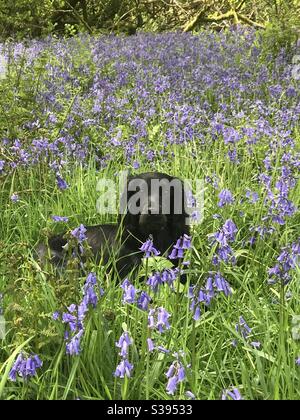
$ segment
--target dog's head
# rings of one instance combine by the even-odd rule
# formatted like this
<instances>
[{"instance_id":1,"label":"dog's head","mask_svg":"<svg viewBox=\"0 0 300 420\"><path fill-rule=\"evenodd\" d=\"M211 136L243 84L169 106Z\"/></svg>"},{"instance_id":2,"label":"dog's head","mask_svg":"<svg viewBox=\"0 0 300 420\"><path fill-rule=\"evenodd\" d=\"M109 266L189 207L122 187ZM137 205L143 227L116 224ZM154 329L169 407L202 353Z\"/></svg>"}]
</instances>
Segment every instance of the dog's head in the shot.
<instances>
[{"instance_id":1,"label":"dog's head","mask_svg":"<svg viewBox=\"0 0 300 420\"><path fill-rule=\"evenodd\" d=\"M140 239L146 239L150 234L156 235L164 231L173 232L175 236L179 233L178 238L186 229L188 215L186 212L186 196L183 182L178 178L172 177L164 173L152 172L135 175L128 178L126 187L121 199L121 213L123 213L123 225Z\"/></svg>"}]
</instances>

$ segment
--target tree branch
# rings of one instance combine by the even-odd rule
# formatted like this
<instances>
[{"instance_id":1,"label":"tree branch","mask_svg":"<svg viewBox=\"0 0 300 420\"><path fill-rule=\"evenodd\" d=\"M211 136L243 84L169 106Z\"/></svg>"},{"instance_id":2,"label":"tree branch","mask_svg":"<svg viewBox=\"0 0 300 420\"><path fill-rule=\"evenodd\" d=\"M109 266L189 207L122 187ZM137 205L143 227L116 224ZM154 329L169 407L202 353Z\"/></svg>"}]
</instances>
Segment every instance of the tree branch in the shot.
<instances>
[{"instance_id":1,"label":"tree branch","mask_svg":"<svg viewBox=\"0 0 300 420\"><path fill-rule=\"evenodd\" d=\"M261 23L253 21L253 20L241 14L238 14L239 19L250 25L261 29L265 29L265 25Z\"/></svg>"}]
</instances>

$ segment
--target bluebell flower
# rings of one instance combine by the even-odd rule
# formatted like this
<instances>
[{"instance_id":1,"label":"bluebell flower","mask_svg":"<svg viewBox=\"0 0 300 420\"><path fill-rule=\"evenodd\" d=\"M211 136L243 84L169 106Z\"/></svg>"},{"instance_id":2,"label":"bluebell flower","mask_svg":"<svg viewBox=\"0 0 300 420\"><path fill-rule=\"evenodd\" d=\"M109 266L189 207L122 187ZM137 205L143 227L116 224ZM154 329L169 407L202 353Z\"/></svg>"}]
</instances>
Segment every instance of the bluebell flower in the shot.
<instances>
[{"instance_id":1,"label":"bluebell flower","mask_svg":"<svg viewBox=\"0 0 300 420\"><path fill-rule=\"evenodd\" d=\"M227 296L231 295L231 289L229 283L223 278L219 272L217 273L216 273L214 281L214 287L216 287L217 291L222 292Z\"/></svg>"},{"instance_id":2,"label":"bluebell flower","mask_svg":"<svg viewBox=\"0 0 300 420\"><path fill-rule=\"evenodd\" d=\"M196 289L195 286L190 286L187 297L192 300L191 301L190 309L193 314L193 319L196 321L200 319L201 313L200 304L204 303L203 304L208 307L211 303L212 300L216 297L216 293L223 293L227 296L231 295L232 292L229 283L222 276L220 272L215 273L211 273L207 279L204 289Z\"/></svg>"},{"instance_id":3,"label":"bluebell flower","mask_svg":"<svg viewBox=\"0 0 300 420\"><path fill-rule=\"evenodd\" d=\"M178 239L172 250L170 256L169 254L169 259L183 259L184 257L184 251L190 249L191 245L191 237L188 235L184 234L183 236Z\"/></svg>"},{"instance_id":4,"label":"bluebell flower","mask_svg":"<svg viewBox=\"0 0 300 420\"><path fill-rule=\"evenodd\" d=\"M139 297L138 296L137 304L138 308L145 311L148 311L149 304L152 301L150 297L146 292L142 291Z\"/></svg>"},{"instance_id":5,"label":"bluebell flower","mask_svg":"<svg viewBox=\"0 0 300 420\"><path fill-rule=\"evenodd\" d=\"M53 320L57 321L59 319L60 315L61 314L57 311L53 313L52 318Z\"/></svg>"},{"instance_id":6,"label":"bluebell flower","mask_svg":"<svg viewBox=\"0 0 300 420\"><path fill-rule=\"evenodd\" d=\"M239 320L235 327L236 332L241 335L241 336L244 340L248 340L249 337L252 332L252 330L248 325L245 320L241 315L239 318ZM255 348L259 348L261 345L261 343L257 341L254 341L250 343L251 346ZM237 345L237 340L233 340L232 345L236 347Z\"/></svg>"},{"instance_id":7,"label":"bluebell flower","mask_svg":"<svg viewBox=\"0 0 300 420\"><path fill-rule=\"evenodd\" d=\"M234 203L234 199L230 190L226 189L225 189L221 191L218 197L219 197L218 207L224 207L225 205L229 205L233 203Z\"/></svg>"},{"instance_id":8,"label":"bluebell flower","mask_svg":"<svg viewBox=\"0 0 300 420\"><path fill-rule=\"evenodd\" d=\"M169 354L170 352L171 351L162 346L157 346L156 349L160 352L165 354Z\"/></svg>"},{"instance_id":9,"label":"bluebell flower","mask_svg":"<svg viewBox=\"0 0 300 420\"><path fill-rule=\"evenodd\" d=\"M168 381L166 389L168 394L173 395L177 389L178 384L183 381L185 380L186 376L184 367L179 360L175 360L171 365L165 375L168 379Z\"/></svg>"},{"instance_id":10,"label":"bluebell flower","mask_svg":"<svg viewBox=\"0 0 300 420\"><path fill-rule=\"evenodd\" d=\"M68 217L60 216L53 216L51 217L54 222L62 222L67 223L69 221Z\"/></svg>"},{"instance_id":11,"label":"bluebell flower","mask_svg":"<svg viewBox=\"0 0 300 420\"><path fill-rule=\"evenodd\" d=\"M16 381L18 375L24 379L28 379L28 378L36 375L36 370L41 367L42 367L43 364L38 355L34 355L30 357L26 358L25 357L22 353L20 353L17 358L10 372L9 373L9 379L12 381Z\"/></svg>"},{"instance_id":12,"label":"bluebell flower","mask_svg":"<svg viewBox=\"0 0 300 420\"><path fill-rule=\"evenodd\" d=\"M133 366L127 359L123 359L119 364L116 369L114 376L122 378L126 377L124 376L126 375L129 379L131 376L131 372L133 368Z\"/></svg>"},{"instance_id":13,"label":"bluebell flower","mask_svg":"<svg viewBox=\"0 0 300 420\"><path fill-rule=\"evenodd\" d=\"M225 222L222 229L228 240L231 242L235 241L236 234L238 230L234 222L230 219L229 219L225 221Z\"/></svg>"},{"instance_id":14,"label":"bluebell flower","mask_svg":"<svg viewBox=\"0 0 300 420\"><path fill-rule=\"evenodd\" d=\"M155 347L152 339L151 338L147 338L147 343L148 351L151 352L155 349Z\"/></svg>"},{"instance_id":15,"label":"bluebell flower","mask_svg":"<svg viewBox=\"0 0 300 420\"><path fill-rule=\"evenodd\" d=\"M57 185L60 190L65 190L69 188L69 186L65 180L59 175L56 176Z\"/></svg>"},{"instance_id":16,"label":"bluebell flower","mask_svg":"<svg viewBox=\"0 0 300 420\"><path fill-rule=\"evenodd\" d=\"M151 309L148 314L148 324L149 328L156 329L157 329L159 333L163 333L165 330L170 328L170 325L168 320L170 316L170 314L163 308L162 307L155 309Z\"/></svg>"},{"instance_id":17,"label":"bluebell flower","mask_svg":"<svg viewBox=\"0 0 300 420\"><path fill-rule=\"evenodd\" d=\"M120 287L124 290L124 293L122 299L124 304L125 303L131 304L135 303L136 299L136 290L134 286L130 283L128 279L125 279L121 285Z\"/></svg>"},{"instance_id":18,"label":"bluebell flower","mask_svg":"<svg viewBox=\"0 0 300 420\"><path fill-rule=\"evenodd\" d=\"M149 277L146 283L148 285L149 285L152 290L156 293L161 285L163 284L163 279L162 281L161 273L159 272L155 272Z\"/></svg>"},{"instance_id":19,"label":"bluebell flower","mask_svg":"<svg viewBox=\"0 0 300 420\"><path fill-rule=\"evenodd\" d=\"M176 369L175 366L175 362L173 362L166 373L167 374L165 374L168 379L174 375Z\"/></svg>"},{"instance_id":20,"label":"bluebell flower","mask_svg":"<svg viewBox=\"0 0 300 420\"><path fill-rule=\"evenodd\" d=\"M300 238L297 242L293 243L288 246L281 249L281 252L277 259L278 263L274 266L268 270L269 276L270 276L269 280L269 284L273 284L277 282L283 282L284 285L288 284L291 280L291 273L296 267L299 263L300 251Z\"/></svg>"},{"instance_id":21,"label":"bluebell flower","mask_svg":"<svg viewBox=\"0 0 300 420\"><path fill-rule=\"evenodd\" d=\"M77 316L73 315L69 313L63 313L62 318L62 322L68 324L70 328L71 331L73 332L77 330L77 325L78 327L77 320Z\"/></svg>"},{"instance_id":22,"label":"bluebell flower","mask_svg":"<svg viewBox=\"0 0 300 420\"><path fill-rule=\"evenodd\" d=\"M219 265L221 261L228 262L235 264L235 258L233 255L233 250L229 244L234 241L237 231L237 227L231 219L227 219L219 231L215 233L210 235L210 238L212 245L217 243L216 253L213 257L212 261L214 265Z\"/></svg>"},{"instance_id":23,"label":"bluebell flower","mask_svg":"<svg viewBox=\"0 0 300 420\"><path fill-rule=\"evenodd\" d=\"M145 253L145 258L149 258L153 256L157 256L160 255L160 251L155 248L151 239L149 239L144 243L143 243L141 247L139 249Z\"/></svg>"},{"instance_id":24,"label":"bluebell flower","mask_svg":"<svg viewBox=\"0 0 300 420\"><path fill-rule=\"evenodd\" d=\"M140 163L136 161L135 160L132 164L133 168L136 170L140 168Z\"/></svg>"},{"instance_id":25,"label":"bluebell flower","mask_svg":"<svg viewBox=\"0 0 300 420\"><path fill-rule=\"evenodd\" d=\"M19 201L20 199L19 195L15 193L13 194L12 194L10 198L13 203L15 203Z\"/></svg>"},{"instance_id":26,"label":"bluebell flower","mask_svg":"<svg viewBox=\"0 0 300 420\"><path fill-rule=\"evenodd\" d=\"M75 228L75 229L71 231L71 235L77 239L79 243L81 243L87 239L86 234L85 236L86 231L87 231L85 227L81 224L78 228Z\"/></svg>"},{"instance_id":27,"label":"bluebell flower","mask_svg":"<svg viewBox=\"0 0 300 420\"><path fill-rule=\"evenodd\" d=\"M24 354L20 353L17 358L12 368L9 373L9 379L14 382L16 381L17 377L17 376L21 371L21 367L24 363L24 360L23 355Z\"/></svg>"},{"instance_id":28,"label":"bluebell flower","mask_svg":"<svg viewBox=\"0 0 300 420\"><path fill-rule=\"evenodd\" d=\"M157 322L156 326L158 330L160 333L164 332L165 329L169 329L170 327L169 321L168 320L170 316L170 315L164 308L160 307L159 309L158 307L157 318Z\"/></svg>"},{"instance_id":29,"label":"bluebell flower","mask_svg":"<svg viewBox=\"0 0 300 420\"><path fill-rule=\"evenodd\" d=\"M169 378L166 389L168 394L173 395L174 395L175 392L177 388L178 383L178 379L177 376L174 376Z\"/></svg>"},{"instance_id":30,"label":"bluebell flower","mask_svg":"<svg viewBox=\"0 0 300 420\"><path fill-rule=\"evenodd\" d=\"M72 304L67 308L70 313L74 313L77 309L77 306L74 304Z\"/></svg>"},{"instance_id":31,"label":"bluebell flower","mask_svg":"<svg viewBox=\"0 0 300 420\"><path fill-rule=\"evenodd\" d=\"M249 201L249 202L253 204L257 202L259 198L259 196L257 192L252 192L254 191L247 190L246 192L246 196Z\"/></svg>"},{"instance_id":32,"label":"bluebell flower","mask_svg":"<svg viewBox=\"0 0 300 420\"><path fill-rule=\"evenodd\" d=\"M67 309L69 311L62 314L62 322L68 325L70 331L65 331L66 351L68 355L78 355L80 351L80 345L81 339L84 333L84 321L90 306L95 308L99 300L98 293L101 297L103 292L102 288L96 289L97 283L96 273L89 273L86 279L83 289L83 296L79 305L71 304ZM53 319L58 320L60 316L58 312L53 313Z\"/></svg>"},{"instance_id":33,"label":"bluebell flower","mask_svg":"<svg viewBox=\"0 0 300 420\"><path fill-rule=\"evenodd\" d=\"M195 400L196 398L196 396L190 391L186 391L185 396L186 394L186 397L192 400Z\"/></svg>"},{"instance_id":34,"label":"bluebell flower","mask_svg":"<svg viewBox=\"0 0 300 420\"><path fill-rule=\"evenodd\" d=\"M231 389L233 390L224 390L222 396L222 400L241 400L243 399L238 389L236 388Z\"/></svg>"},{"instance_id":35,"label":"bluebell flower","mask_svg":"<svg viewBox=\"0 0 300 420\"><path fill-rule=\"evenodd\" d=\"M132 343L132 341L128 333L129 332L124 332L119 339L118 343L117 341L115 346L121 349L119 355L123 357L124 358L128 356L128 351L129 347Z\"/></svg>"},{"instance_id":36,"label":"bluebell flower","mask_svg":"<svg viewBox=\"0 0 300 420\"><path fill-rule=\"evenodd\" d=\"M66 353L71 356L78 355L80 354L81 348L80 346L82 337L84 333L84 331L82 328L78 333L73 336L70 341L66 343Z\"/></svg>"}]
</instances>

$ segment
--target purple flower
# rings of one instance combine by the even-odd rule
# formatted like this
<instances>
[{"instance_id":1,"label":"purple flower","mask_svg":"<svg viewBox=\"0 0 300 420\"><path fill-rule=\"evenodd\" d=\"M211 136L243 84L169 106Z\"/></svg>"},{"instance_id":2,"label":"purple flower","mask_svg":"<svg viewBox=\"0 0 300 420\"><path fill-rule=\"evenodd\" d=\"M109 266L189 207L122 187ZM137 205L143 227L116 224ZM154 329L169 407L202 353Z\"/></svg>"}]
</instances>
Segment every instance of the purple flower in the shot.
<instances>
[{"instance_id":1,"label":"purple flower","mask_svg":"<svg viewBox=\"0 0 300 420\"><path fill-rule=\"evenodd\" d=\"M148 351L151 352L155 349L154 343L153 342L151 338L147 338L147 343Z\"/></svg>"},{"instance_id":2,"label":"purple flower","mask_svg":"<svg viewBox=\"0 0 300 420\"><path fill-rule=\"evenodd\" d=\"M63 313L62 318L62 322L69 325L71 331L73 332L77 330L77 318L76 316L69 313Z\"/></svg>"},{"instance_id":3,"label":"purple flower","mask_svg":"<svg viewBox=\"0 0 300 420\"><path fill-rule=\"evenodd\" d=\"M92 272L88 274L84 287L84 293L83 301L82 301L85 306L91 305L95 308L97 304L99 299L95 289L96 284L97 286L97 281L96 274ZM104 292L100 287L100 294L101 296Z\"/></svg>"},{"instance_id":4,"label":"purple flower","mask_svg":"<svg viewBox=\"0 0 300 420\"><path fill-rule=\"evenodd\" d=\"M130 362L126 359L123 359L117 367L115 372L114 375L114 376L122 378L126 377L124 376L126 375L129 379L131 376L131 372L133 368L133 365L129 363Z\"/></svg>"},{"instance_id":5,"label":"purple flower","mask_svg":"<svg viewBox=\"0 0 300 420\"><path fill-rule=\"evenodd\" d=\"M60 315L61 314L57 311L53 313L52 318L53 320L57 321L59 319Z\"/></svg>"},{"instance_id":6,"label":"purple flower","mask_svg":"<svg viewBox=\"0 0 300 420\"><path fill-rule=\"evenodd\" d=\"M14 364L9 374L9 379L14 382L16 381L17 376L21 370L21 368L23 364L24 358L23 360L23 355L22 353L18 355L17 359ZM20 376L22 376L21 374Z\"/></svg>"},{"instance_id":7,"label":"purple flower","mask_svg":"<svg viewBox=\"0 0 300 420\"><path fill-rule=\"evenodd\" d=\"M169 254L169 259L183 259L184 257L184 251L190 248L191 246L191 237L185 234L183 236L178 239L172 250L170 256Z\"/></svg>"},{"instance_id":8,"label":"purple flower","mask_svg":"<svg viewBox=\"0 0 300 420\"><path fill-rule=\"evenodd\" d=\"M216 253L213 257L212 261L214 265L219 265L221 261L235 263L235 259L233 255L233 250L229 244L235 240L235 236L237 232L237 228L232 220L228 219L219 231L211 235L210 236L212 244L217 243Z\"/></svg>"},{"instance_id":9,"label":"purple flower","mask_svg":"<svg viewBox=\"0 0 300 420\"><path fill-rule=\"evenodd\" d=\"M278 263L274 266L268 270L269 277L269 284L273 284L279 281L284 283L284 285L288 284L291 280L291 271L295 269L298 264L299 266L300 246L300 238L298 241L288 246L281 249L281 252L277 259Z\"/></svg>"},{"instance_id":10,"label":"purple flower","mask_svg":"<svg viewBox=\"0 0 300 420\"><path fill-rule=\"evenodd\" d=\"M9 379L12 381L16 381L18 375L19 376L23 378L26 379L35 375L38 368L42 367L43 364L38 355L34 355L26 359L22 353L17 357L17 359L12 368L9 374Z\"/></svg>"},{"instance_id":11,"label":"purple flower","mask_svg":"<svg viewBox=\"0 0 300 420\"><path fill-rule=\"evenodd\" d=\"M94 307L95 308L99 300L94 288L94 286L86 286L83 300L84 302L87 306L90 305Z\"/></svg>"},{"instance_id":12,"label":"purple flower","mask_svg":"<svg viewBox=\"0 0 300 420\"><path fill-rule=\"evenodd\" d=\"M81 350L80 346L81 342L81 339L83 335L84 331L82 328L77 334L73 336L71 340L67 343L66 344L66 353L72 356L76 355L80 355L79 354Z\"/></svg>"},{"instance_id":13,"label":"purple flower","mask_svg":"<svg viewBox=\"0 0 300 420\"><path fill-rule=\"evenodd\" d=\"M172 377L174 374L176 369L175 368L175 362L173 362L166 373L167 374L165 374L168 379Z\"/></svg>"},{"instance_id":14,"label":"purple flower","mask_svg":"<svg viewBox=\"0 0 300 420\"><path fill-rule=\"evenodd\" d=\"M250 202L254 204L255 203L258 201L259 197L258 193L250 191L251 190L247 190L246 192L246 196Z\"/></svg>"},{"instance_id":15,"label":"purple flower","mask_svg":"<svg viewBox=\"0 0 300 420\"><path fill-rule=\"evenodd\" d=\"M165 330L170 328L170 325L168 320L170 316L170 314L163 308L161 307L157 309L152 309L149 311L148 318L148 326L153 329L155 328L157 329L159 333L163 333Z\"/></svg>"},{"instance_id":16,"label":"purple flower","mask_svg":"<svg viewBox=\"0 0 300 420\"><path fill-rule=\"evenodd\" d=\"M161 274L161 279L163 283L166 283L172 288L175 281L179 273L179 269L177 268L173 269L172 268L168 269L165 269Z\"/></svg>"},{"instance_id":17,"label":"purple flower","mask_svg":"<svg viewBox=\"0 0 300 420\"><path fill-rule=\"evenodd\" d=\"M157 272L153 274L148 278L148 279L146 284L149 285L152 290L156 293L161 285L163 284L163 279L162 281L161 273Z\"/></svg>"},{"instance_id":18,"label":"purple flower","mask_svg":"<svg viewBox=\"0 0 300 420\"><path fill-rule=\"evenodd\" d=\"M193 318L196 322L197 321L201 318L201 310L199 306L197 305L194 312Z\"/></svg>"},{"instance_id":19,"label":"purple flower","mask_svg":"<svg viewBox=\"0 0 300 420\"><path fill-rule=\"evenodd\" d=\"M173 395L174 395L175 392L177 388L178 380L177 376L174 375L173 377L169 378L166 389L168 394Z\"/></svg>"},{"instance_id":20,"label":"purple flower","mask_svg":"<svg viewBox=\"0 0 300 420\"><path fill-rule=\"evenodd\" d=\"M153 256L153 255L156 256L160 255L160 251L157 250L153 245L153 241L150 239L149 239L144 243L143 243L141 247L139 249L145 253L145 258L149 258Z\"/></svg>"},{"instance_id":21,"label":"purple flower","mask_svg":"<svg viewBox=\"0 0 300 420\"><path fill-rule=\"evenodd\" d=\"M300 357L298 357L295 362L297 366L300 366Z\"/></svg>"},{"instance_id":22,"label":"purple flower","mask_svg":"<svg viewBox=\"0 0 300 420\"><path fill-rule=\"evenodd\" d=\"M132 284L130 283L128 279L125 279L121 285L120 287L124 290L123 299L122 297L123 303L133 304L136 300L136 290Z\"/></svg>"},{"instance_id":23,"label":"purple flower","mask_svg":"<svg viewBox=\"0 0 300 420\"><path fill-rule=\"evenodd\" d=\"M137 301L137 305L139 309L146 311L148 310L149 304L150 302L151 304L151 299L149 295L146 292L142 291Z\"/></svg>"},{"instance_id":24,"label":"purple flower","mask_svg":"<svg viewBox=\"0 0 300 420\"><path fill-rule=\"evenodd\" d=\"M14 193L15 194L12 194L10 198L13 203L15 203L19 201L20 199L18 194Z\"/></svg>"},{"instance_id":25,"label":"purple flower","mask_svg":"<svg viewBox=\"0 0 300 420\"><path fill-rule=\"evenodd\" d=\"M55 222L63 222L67 223L69 221L68 217L60 216L52 216L52 220Z\"/></svg>"},{"instance_id":26,"label":"purple flower","mask_svg":"<svg viewBox=\"0 0 300 420\"><path fill-rule=\"evenodd\" d=\"M201 314L200 304L203 304L208 307L211 303L212 299L216 296L216 292L223 293L227 296L231 295L231 288L229 284L222 276L219 271L215 274L211 273L206 282L205 289L197 289L193 286L189 287L188 297L191 301L190 309L193 314L193 318L196 322L200 318Z\"/></svg>"},{"instance_id":27,"label":"purple flower","mask_svg":"<svg viewBox=\"0 0 300 420\"><path fill-rule=\"evenodd\" d=\"M85 234L87 231L85 227L81 224L78 228L75 228L72 232L71 230L71 235L77 239L79 243L81 243L88 238L86 236Z\"/></svg>"},{"instance_id":28,"label":"purple flower","mask_svg":"<svg viewBox=\"0 0 300 420\"><path fill-rule=\"evenodd\" d=\"M239 322L236 324L235 329L237 333L239 333L244 340L247 340L252 331L252 330L248 325L245 320L241 315L239 318ZM255 348L259 348L261 345L261 343L259 342L254 341L250 343L251 346ZM237 340L233 340L232 345L236 347L237 345Z\"/></svg>"},{"instance_id":29,"label":"purple flower","mask_svg":"<svg viewBox=\"0 0 300 420\"><path fill-rule=\"evenodd\" d=\"M132 165L135 170L140 168L140 163L136 161L135 160L132 164Z\"/></svg>"},{"instance_id":30,"label":"purple flower","mask_svg":"<svg viewBox=\"0 0 300 420\"><path fill-rule=\"evenodd\" d=\"M164 308L160 307L161 308L158 308L157 318L157 322L156 326L158 330L160 333L164 332L164 329L169 329L170 327L168 320L170 316L170 315Z\"/></svg>"},{"instance_id":31,"label":"purple flower","mask_svg":"<svg viewBox=\"0 0 300 420\"><path fill-rule=\"evenodd\" d=\"M234 222L230 219L227 219L223 226L223 231L228 240L232 242L235 241L235 236L238 230Z\"/></svg>"},{"instance_id":32,"label":"purple flower","mask_svg":"<svg viewBox=\"0 0 300 420\"><path fill-rule=\"evenodd\" d=\"M104 291L100 288L95 290L97 283L97 279L95 273L89 273L86 279L83 289L83 297L79 305L71 304L67 309L69 311L62 314L62 322L68 325L70 331L65 331L66 349L67 354L72 355L78 355L80 352L80 345L81 339L84 333L84 321L90 305L95 308L99 300L98 293L101 297ZM60 315L57 311L53 315L53 319L58 320Z\"/></svg>"},{"instance_id":33,"label":"purple flower","mask_svg":"<svg viewBox=\"0 0 300 420\"><path fill-rule=\"evenodd\" d=\"M231 295L231 289L229 283L222 277L220 273L218 273L215 275L214 286L216 288L218 292L222 292L227 296Z\"/></svg>"},{"instance_id":34,"label":"purple flower","mask_svg":"<svg viewBox=\"0 0 300 420\"><path fill-rule=\"evenodd\" d=\"M171 353L169 352L171 351L167 349L162 346L157 346L157 350L162 353L167 354Z\"/></svg>"},{"instance_id":35,"label":"purple flower","mask_svg":"<svg viewBox=\"0 0 300 420\"><path fill-rule=\"evenodd\" d=\"M124 332L121 336L118 342L116 342L116 347L120 348L121 349L119 353L119 355L125 358L128 356L128 349L129 347L132 343L132 341L128 333L126 332Z\"/></svg>"},{"instance_id":36,"label":"purple flower","mask_svg":"<svg viewBox=\"0 0 300 420\"><path fill-rule=\"evenodd\" d=\"M67 308L70 313L74 313L77 309L77 306L74 304L72 304Z\"/></svg>"},{"instance_id":37,"label":"purple flower","mask_svg":"<svg viewBox=\"0 0 300 420\"><path fill-rule=\"evenodd\" d=\"M59 175L56 176L57 185L60 190L65 190L69 188L69 186L65 180Z\"/></svg>"},{"instance_id":38,"label":"purple flower","mask_svg":"<svg viewBox=\"0 0 300 420\"><path fill-rule=\"evenodd\" d=\"M186 391L185 396L186 394L186 397L192 400L195 400L196 398L196 396L190 391Z\"/></svg>"},{"instance_id":39,"label":"purple flower","mask_svg":"<svg viewBox=\"0 0 300 420\"><path fill-rule=\"evenodd\" d=\"M175 392L179 383L183 381L186 377L184 366L181 364L179 360L175 360L171 365L165 375L168 379L168 381L166 389L168 394L173 395L174 395Z\"/></svg>"},{"instance_id":40,"label":"purple flower","mask_svg":"<svg viewBox=\"0 0 300 420\"><path fill-rule=\"evenodd\" d=\"M228 390L224 390L222 396L222 400L241 400L244 398L242 398L240 393L238 389L237 388L233 388L232 391Z\"/></svg>"},{"instance_id":41,"label":"purple flower","mask_svg":"<svg viewBox=\"0 0 300 420\"><path fill-rule=\"evenodd\" d=\"M218 197L219 197L218 207L223 207L226 205L232 204L234 201L232 194L229 189L225 189L221 191Z\"/></svg>"}]
</instances>

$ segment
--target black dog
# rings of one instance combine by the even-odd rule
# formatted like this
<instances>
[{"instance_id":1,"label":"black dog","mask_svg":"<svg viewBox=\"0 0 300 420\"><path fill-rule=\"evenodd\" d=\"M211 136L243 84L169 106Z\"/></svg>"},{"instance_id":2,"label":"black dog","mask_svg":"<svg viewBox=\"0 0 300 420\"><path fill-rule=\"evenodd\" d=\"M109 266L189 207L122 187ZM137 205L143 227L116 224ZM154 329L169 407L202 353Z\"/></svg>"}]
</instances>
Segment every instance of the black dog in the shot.
<instances>
[{"instance_id":1,"label":"black dog","mask_svg":"<svg viewBox=\"0 0 300 420\"><path fill-rule=\"evenodd\" d=\"M175 178L163 173L151 172L129 177L126 186L121 198L120 213L117 224L108 224L85 227L87 242L98 263L106 264L113 254L116 262L115 266L120 278L124 278L133 269L140 264L144 254L139 248L150 236L154 246L163 255L171 250L178 238L185 234L189 234L188 217L186 210L186 196L183 183L179 178ZM63 265L66 259L68 242L64 234L52 237L48 240L51 262L57 265ZM47 246L43 243L38 245L37 252L41 260L47 255ZM179 260L172 260L176 267Z\"/></svg>"}]
</instances>

